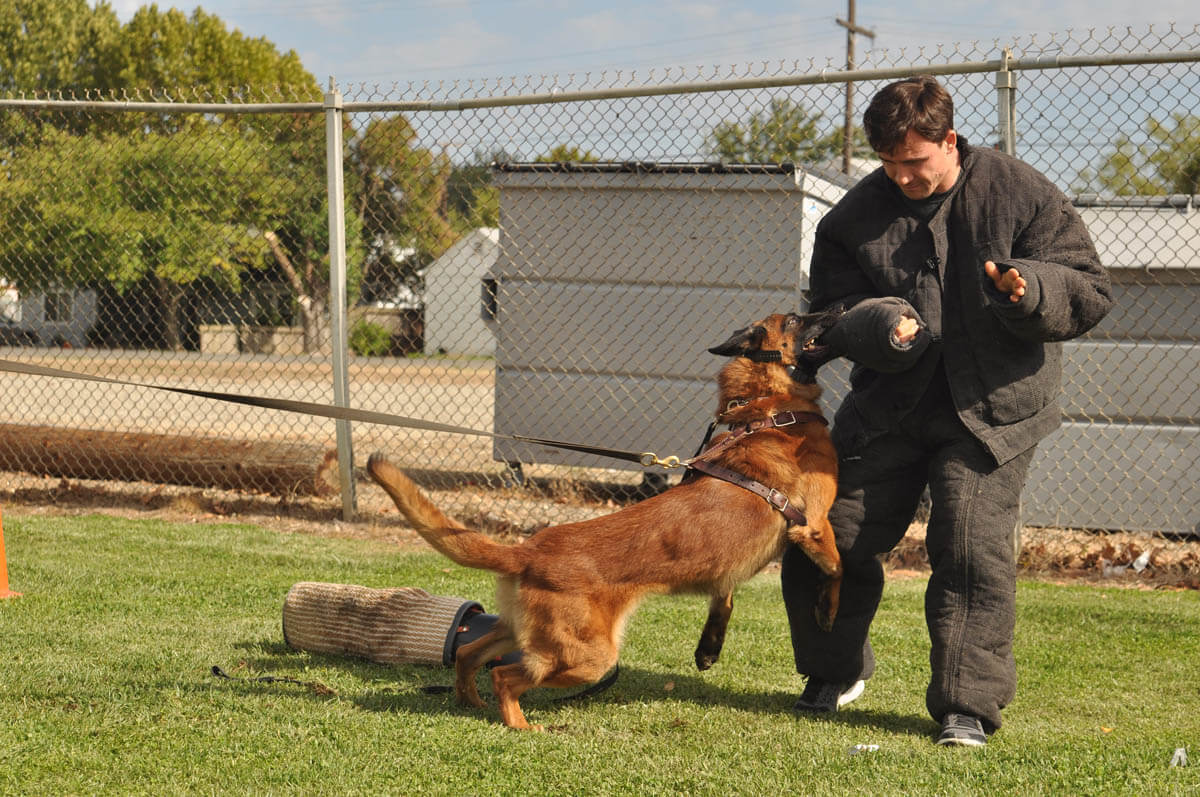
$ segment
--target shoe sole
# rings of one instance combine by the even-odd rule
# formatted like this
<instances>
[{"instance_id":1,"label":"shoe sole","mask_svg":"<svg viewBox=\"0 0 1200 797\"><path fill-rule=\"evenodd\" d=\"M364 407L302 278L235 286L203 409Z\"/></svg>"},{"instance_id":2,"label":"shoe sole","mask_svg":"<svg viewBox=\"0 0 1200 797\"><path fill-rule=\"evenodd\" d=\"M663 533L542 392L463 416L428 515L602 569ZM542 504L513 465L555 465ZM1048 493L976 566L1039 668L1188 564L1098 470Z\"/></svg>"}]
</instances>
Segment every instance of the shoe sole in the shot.
<instances>
[{"instance_id":1,"label":"shoe sole","mask_svg":"<svg viewBox=\"0 0 1200 797\"><path fill-rule=\"evenodd\" d=\"M835 707L838 709L855 700L862 695L865 689L865 681L859 680L840 696Z\"/></svg>"},{"instance_id":2,"label":"shoe sole","mask_svg":"<svg viewBox=\"0 0 1200 797\"><path fill-rule=\"evenodd\" d=\"M859 680L840 695L835 705L831 707L808 704L798 701L793 705L792 710L798 714L815 715L829 714L835 712L845 705L855 700L864 692L865 684L864 680Z\"/></svg>"},{"instance_id":3,"label":"shoe sole","mask_svg":"<svg viewBox=\"0 0 1200 797\"><path fill-rule=\"evenodd\" d=\"M986 746L986 742L975 739L961 738L957 738L938 739L935 743L939 746L977 747L982 747Z\"/></svg>"}]
</instances>

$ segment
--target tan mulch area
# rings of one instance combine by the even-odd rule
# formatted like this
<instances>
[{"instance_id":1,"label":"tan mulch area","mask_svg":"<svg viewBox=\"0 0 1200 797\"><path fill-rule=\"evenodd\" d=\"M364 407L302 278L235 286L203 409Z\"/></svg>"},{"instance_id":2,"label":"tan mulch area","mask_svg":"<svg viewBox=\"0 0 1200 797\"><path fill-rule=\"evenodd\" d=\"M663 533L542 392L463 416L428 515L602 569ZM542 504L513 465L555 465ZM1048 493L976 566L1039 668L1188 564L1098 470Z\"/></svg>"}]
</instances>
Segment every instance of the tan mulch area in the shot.
<instances>
[{"instance_id":1,"label":"tan mulch area","mask_svg":"<svg viewBox=\"0 0 1200 797\"><path fill-rule=\"evenodd\" d=\"M403 524L388 498L371 483L357 484L357 516L350 523L343 520L340 502L335 498L300 496L288 499L264 494L134 482L72 480L8 472L0 475L0 508L7 515L78 515L96 513L119 517L198 523L247 523L286 533L375 540L410 550L426 547L419 537ZM1019 562L1022 576L1054 581L1147 589L1200 589L1200 538L1053 528L1024 527ZM537 530L518 518L548 516L559 522L605 514L619 507L617 501L585 502L574 496L529 496L506 490L503 510L479 509L490 504L486 490L470 486L455 491L432 491L433 500L471 525L505 538L523 537ZM884 562L895 577L927 575L923 524L915 524Z\"/></svg>"},{"instance_id":2,"label":"tan mulch area","mask_svg":"<svg viewBox=\"0 0 1200 797\"><path fill-rule=\"evenodd\" d=\"M1159 535L1025 526L1022 531L1019 566L1022 576L1057 582L1088 583L1103 586L1119 586L1146 589L1200 589L1200 537L1181 538ZM924 527L915 523L902 542L888 555L887 564L896 570L928 573L928 563L924 548Z\"/></svg>"}]
</instances>

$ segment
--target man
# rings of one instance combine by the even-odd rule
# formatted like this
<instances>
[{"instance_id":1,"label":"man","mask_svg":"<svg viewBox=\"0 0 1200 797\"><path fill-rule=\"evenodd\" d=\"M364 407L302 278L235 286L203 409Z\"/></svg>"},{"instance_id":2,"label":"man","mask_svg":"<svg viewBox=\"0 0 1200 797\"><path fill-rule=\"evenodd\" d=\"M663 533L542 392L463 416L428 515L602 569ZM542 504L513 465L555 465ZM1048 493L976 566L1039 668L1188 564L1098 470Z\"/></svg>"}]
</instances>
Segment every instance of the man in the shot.
<instances>
[{"instance_id":1,"label":"man","mask_svg":"<svg viewBox=\"0 0 1200 797\"><path fill-rule=\"evenodd\" d=\"M811 266L811 309L816 312L840 304L849 309L825 341L854 362L849 395L835 415L833 435L840 457L839 491L831 516L845 567L840 609L832 632L821 632L812 617L818 573L799 548L790 545L783 558L782 582L797 670L809 678L796 711L831 712L859 696L875 668L868 632L882 594L884 575L878 557L902 540L927 486L932 502L926 544L932 570L925 601L931 644L931 676L926 698L928 712L943 726L937 744L982 746L1001 723L1001 711L1015 694L1014 634L1016 569L1013 540L1021 491L1037 442L1060 425L1061 341L1081 335L1098 323L1112 306L1111 287L1088 233L1067 198L1033 167L993 150L971 148L954 127L952 99L935 78L922 76L896 82L879 91L864 114L864 128L884 165L858 183L818 224Z\"/></svg>"}]
</instances>

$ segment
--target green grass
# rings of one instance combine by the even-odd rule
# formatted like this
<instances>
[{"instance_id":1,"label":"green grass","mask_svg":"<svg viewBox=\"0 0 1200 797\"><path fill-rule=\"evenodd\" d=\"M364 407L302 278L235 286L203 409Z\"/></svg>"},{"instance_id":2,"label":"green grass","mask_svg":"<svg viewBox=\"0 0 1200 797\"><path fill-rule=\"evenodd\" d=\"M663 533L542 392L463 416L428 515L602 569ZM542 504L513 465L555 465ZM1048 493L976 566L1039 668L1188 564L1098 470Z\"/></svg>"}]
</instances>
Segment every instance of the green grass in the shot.
<instances>
[{"instance_id":1,"label":"green grass","mask_svg":"<svg viewBox=\"0 0 1200 797\"><path fill-rule=\"evenodd\" d=\"M494 711L461 709L445 694L423 694L420 686L451 681L449 669L387 666L291 651L282 643L281 604L291 584L304 580L425 588L435 593L474 598L493 608L491 576L455 566L433 554L400 554L377 543L282 535L254 527L170 524L100 517L54 518L5 516L10 581L25 597L0 603L0 795L237 793L276 794L1021 794L1194 794L1200 792L1200 595L1022 583L1019 588L1019 692L1003 727L985 750L937 749L923 703L928 647L921 610L923 580L891 582L874 629L880 668L861 700L832 719L795 718L788 710L802 684L794 673L776 577L761 576L739 590L724 659L707 673L696 673L690 657L706 608L702 597L656 598L647 602L629 625L620 681L603 695L570 704L552 702L562 692L536 691L522 701L529 718L552 728L546 735L506 731ZM334 696L296 685L224 681L209 675L214 663L235 674L288 676L329 686ZM1169 768L1174 749L1186 746L1192 766ZM877 753L847 754L858 743L878 744Z\"/></svg>"}]
</instances>

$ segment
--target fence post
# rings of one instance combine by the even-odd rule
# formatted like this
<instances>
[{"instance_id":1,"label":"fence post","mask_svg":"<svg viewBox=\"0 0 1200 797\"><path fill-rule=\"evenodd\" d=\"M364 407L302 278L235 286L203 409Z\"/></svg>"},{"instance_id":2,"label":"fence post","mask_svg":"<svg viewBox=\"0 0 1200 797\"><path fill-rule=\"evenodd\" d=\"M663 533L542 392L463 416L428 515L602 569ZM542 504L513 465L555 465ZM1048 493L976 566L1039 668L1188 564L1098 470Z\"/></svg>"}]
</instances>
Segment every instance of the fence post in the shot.
<instances>
[{"instance_id":1,"label":"fence post","mask_svg":"<svg viewBox=\"0 0 1200 797\"><path fill-rule=\"evenodd\" d=\"M1004 48L1000 71L996 73L995 83L997 90L998 146L1004 153L1015 157L1015 117L1016 74L1008 68L1012 56L1012 49ZM1022 549L1022 504L1019 502L1016 522L1013 531L1013 544L1014 562L1019 562Z\"/></svg>"},{"instance_id":2,"label":"fence post","mask_svg":"<svg viewBox=\"0 0 1200 797\"><path fill-rule=\"evenodd\" d=\"M998 143L1000 150L1009 155L1015 156L1015 109L1016 75L1009 67L1009 63L1012 57L1011 49L1005 48L1001 62L1001 68L996 74L995 83L997 90L998 133Z\"/></svg>"},{"instance_id":3,"label":"fence post","mask_svg":"<svg viewBox=\"0 0 1200 797\"><path fill-rule=\"evenodd\" d=\"M348 348L346 315L347 311L344 178L343 169L343 99L331 75L328 90L324 98L326 121L327 191L329 230L331 341L334 405L349 408L349 385L347 369ZM350 422L339 418L335 421L339 478L344 521L353 521L355 513L355 491L353 453Z\"/></svg>"}]
</instances>

